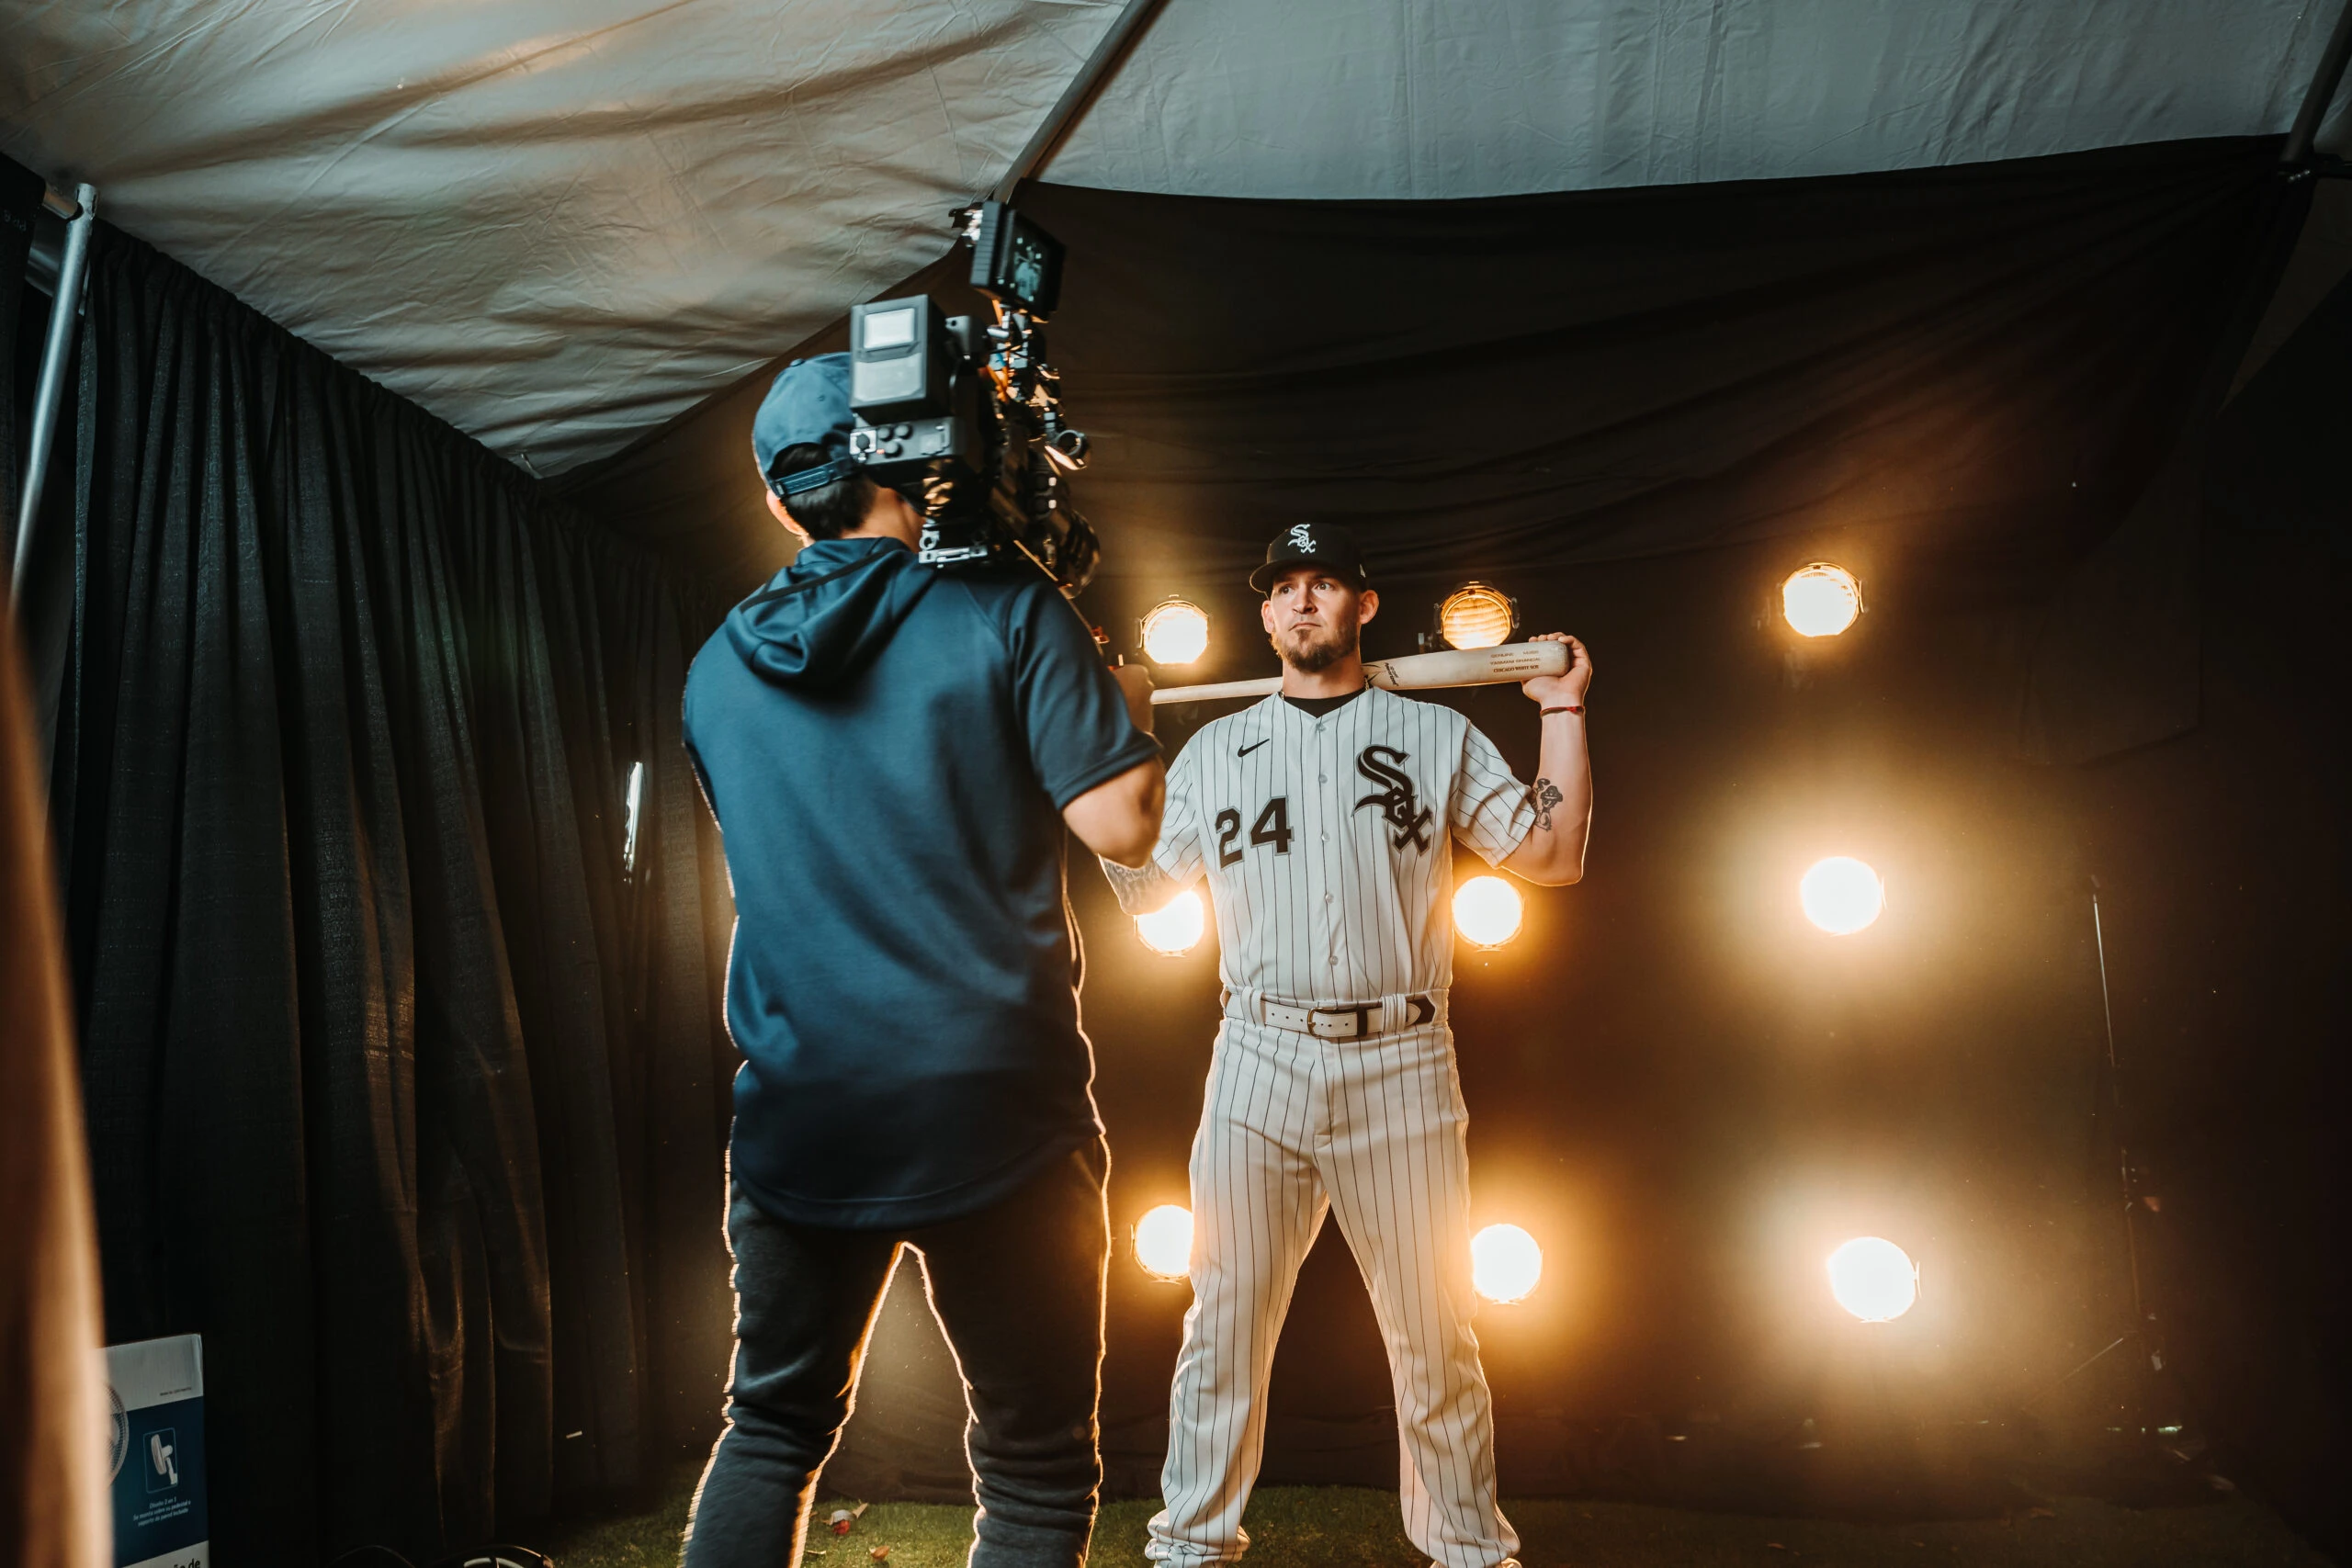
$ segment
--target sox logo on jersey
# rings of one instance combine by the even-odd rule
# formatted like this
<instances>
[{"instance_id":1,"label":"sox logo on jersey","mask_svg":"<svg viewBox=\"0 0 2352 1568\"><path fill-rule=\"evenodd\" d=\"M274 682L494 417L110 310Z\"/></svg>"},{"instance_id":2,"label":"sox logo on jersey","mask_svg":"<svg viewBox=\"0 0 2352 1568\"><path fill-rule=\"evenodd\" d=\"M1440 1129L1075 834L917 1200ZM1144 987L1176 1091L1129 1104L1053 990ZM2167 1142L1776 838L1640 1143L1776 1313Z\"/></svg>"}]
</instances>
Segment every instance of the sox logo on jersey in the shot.
<instances>
[{"instance_id":1,"label":"sox logo on jersey","mask_svg":"<svg viewBox=\"0 0 2352 1568\"><path fill-rule=\"evenodd\" d=\"M1227 1559L1247 1541L1238 1522L1263 1450L1265 1382L1297 1269L1329 1211L1338 1210L1390 1344L1403 1454L1402 1501L1408 1535L1443 1568L1488 1568L1508 1561L1517 1539L1497 1507L1489 1403L1472 1334L1464 1122L1443 1007L1452 967L1452 844L1457 837L1492 864L1514 852L1533 822L1528 793L1486 738L1455 711L1372 688L1319 716L1275 696L1202 728L1172 764L1161 839L1144 869L1105 866L1126 910L1144 913L1205 876L1216 910L1226 1003L1190 1167L1195 1225L1193 1297L1172 1396L1170 1448L1147 1555L1179 1566ZM1338 1040L1268 1023L1267 1003L1353 1014L1360 1035Z\"/></svg>"},{"instance_id":2,"label":"sox logo on jersey","mask_svg":"<svg viewBox=\"0 0 2352 1568\"><path fill-rule=\"evenodd\" d=\"M1385 755L1391 763L1400 764L1409 760L1406 755L1384 745L1366 746L1357 761L1358 772L1385 788L1357 802L1357 809L1374 805L1383 810L1395 832L1393 846L1401 850L1408 842L1421 850L1429 847L1428 827L1432 814L1428 807L1419 807L1411 777L1380 760Z\"/></svg>"}]
</instances>

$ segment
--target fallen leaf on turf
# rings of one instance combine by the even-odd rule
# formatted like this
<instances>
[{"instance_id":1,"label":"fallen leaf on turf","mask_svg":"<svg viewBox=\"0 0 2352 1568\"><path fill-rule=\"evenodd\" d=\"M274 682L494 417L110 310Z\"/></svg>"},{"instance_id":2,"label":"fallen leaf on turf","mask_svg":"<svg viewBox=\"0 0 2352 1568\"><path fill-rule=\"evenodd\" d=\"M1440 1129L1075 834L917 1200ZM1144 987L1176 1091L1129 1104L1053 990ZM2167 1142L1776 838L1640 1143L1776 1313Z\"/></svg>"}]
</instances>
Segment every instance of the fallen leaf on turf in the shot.
<instances>
[{"instance_id":1,"label":"fallen leaf on turf","mask_svg":"<svg viewBox=\"0 0 2352 1568\"><path fill-rule=\"evenodd\" d=\"M870 1558L874 1561L878 1562L887 1561L890 1552L890 1546L883 1545L872 1549L869 1553Z\"/></svg>"}]
</instances>

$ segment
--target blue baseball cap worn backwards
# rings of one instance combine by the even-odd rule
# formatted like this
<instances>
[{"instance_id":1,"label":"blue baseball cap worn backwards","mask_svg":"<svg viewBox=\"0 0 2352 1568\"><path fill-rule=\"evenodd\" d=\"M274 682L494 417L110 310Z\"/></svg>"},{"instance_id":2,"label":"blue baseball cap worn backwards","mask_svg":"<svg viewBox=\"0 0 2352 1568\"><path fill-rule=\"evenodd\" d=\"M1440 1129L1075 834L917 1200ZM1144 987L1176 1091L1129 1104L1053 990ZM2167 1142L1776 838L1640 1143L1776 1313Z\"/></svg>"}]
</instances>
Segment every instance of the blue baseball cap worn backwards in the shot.
<instances>
[{"instance_id":1,"label":"blue baseball cap worn backwards","mask_svg":"<svg viewBox=\"0 0 2352 1568\"><path fill-rule=\"evenodd\" d=\"M851 355L845 352L791 361L775 378L754 418L752 441L760 470L772 491L781 500L852 476L862 467L849 456L850 434L857 423L850 403ZM797 445L813 445L824 452L828 460L815 467L779 476L773 469L778 455Z\"/></svg>"}]
</instances>

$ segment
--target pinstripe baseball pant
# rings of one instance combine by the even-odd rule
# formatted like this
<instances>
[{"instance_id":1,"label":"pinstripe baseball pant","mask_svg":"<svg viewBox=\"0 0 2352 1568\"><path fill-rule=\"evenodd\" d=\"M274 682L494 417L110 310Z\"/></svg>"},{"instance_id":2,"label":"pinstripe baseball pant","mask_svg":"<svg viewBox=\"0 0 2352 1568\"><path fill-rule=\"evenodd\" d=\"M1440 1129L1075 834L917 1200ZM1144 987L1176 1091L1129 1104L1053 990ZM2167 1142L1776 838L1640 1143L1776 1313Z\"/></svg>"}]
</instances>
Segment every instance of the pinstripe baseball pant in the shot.
<instances>
[{"instance_id":1,"label":"pinstripe baseball pant","mask_svg":"<svg viewBox=\"0 0 2352 1568\"><path fill-rule=\"evenodd\" d=\"M1299 1268L1329 1210L1335 1211L1371 1296L1388 1356L1400 1431L1402 1514L1408 1536L1443 1568L1492 1568L1509 1561L1519 1539L1498 1507L1490 1403L1472 1323L1464 1114L1448 1029L1441 1022L1352 1041L1335 1041L1227 1018L1218 1034L1190 1166L1194 1229L1192 1303L1176 1372L1161 1511L1151 1520L1148 1557L1177 1567L1236 1559L1248 1545L1239 1521L1262 1458L1269 1373Z\"/></svg>"}]
</instances>

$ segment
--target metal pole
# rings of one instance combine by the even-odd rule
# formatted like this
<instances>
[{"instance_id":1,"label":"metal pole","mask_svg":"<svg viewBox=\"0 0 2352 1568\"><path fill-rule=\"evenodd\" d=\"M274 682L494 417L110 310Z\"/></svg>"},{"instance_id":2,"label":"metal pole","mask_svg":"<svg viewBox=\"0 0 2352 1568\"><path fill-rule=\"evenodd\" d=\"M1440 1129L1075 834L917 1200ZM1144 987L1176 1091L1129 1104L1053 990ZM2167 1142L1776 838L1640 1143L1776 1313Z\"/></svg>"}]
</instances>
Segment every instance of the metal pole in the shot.
<instances>
[{"instance_id":1,"label":"metal pole","mask_svg":"<svg viewBox=\"0 0 2352 1568\"><path fill-rule=\"evenodd\" d=\"M2352 0L2346 0L2289 137L2281 161L2288 167L2300 167L2309 160L2317 130L2335 94L2348 59L2352 59Z\"/></svg>"},{"instance_id":2,"label":"metal pole","mask_svg":"<svg viewBox=\"0 0 2352 1568\"><path fill-rule=\"evenodd\" d=\"M2136 1241L2136 1196L2122 1116L2122 1105L2100 905L2097 879L2093 879L2091 907L2100 982L2110 1109L2115 1120L2115 1138L2120 1179L2124 1200L2124 1224L2132 1288L2134 1333L2146 1324Z\"/></svg>"},{"instance_id":3,"label":"metal pole","mask_svg":"<svg viewBox=\"0 0 2352 1568\"><path fill-rule=\"evenodd\" d=\"M2132 1325L2021 1405L2028 1412L2123 1346L2139 1339L2152 1369L2161 1371L2160 1354L2148 1340L2133 1213L2136 1204L2131 1164L2122 1124L2122 1106L2098 881L2090 877L2090 901L2105 1032L2105 1065L2109 1112L2113 1119L2119 1174L2124 1198L2123 1220L2132 1289Z\"/></svg>"},{"instance_id":4,"label":"metal pole","mask_svg":"<svg viewBox=\"0 0 2352 1568\"><path fill-rule=\"evenodd\" d=\"M19 509L10 581L12 603L28 569L35 526L43 491L79 307L96 197L96 187L82 183L74 195L79 212L68 224L35 397L30 442Z\"/></svg>"},{"instance_id":5,"label":"metal pole","mask_svg":"<svg viewBox=\"0 0 2352 1568\"><path fill-rule=\"evenodd\" d=\"M1132 0L1101 39L1046 119L990 195L995 201L1010 201L1016 187L1042 167L1103 85L1135 37L1160 6L1164 0Z\"/></svg>"}]
</instances>

